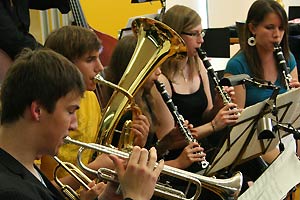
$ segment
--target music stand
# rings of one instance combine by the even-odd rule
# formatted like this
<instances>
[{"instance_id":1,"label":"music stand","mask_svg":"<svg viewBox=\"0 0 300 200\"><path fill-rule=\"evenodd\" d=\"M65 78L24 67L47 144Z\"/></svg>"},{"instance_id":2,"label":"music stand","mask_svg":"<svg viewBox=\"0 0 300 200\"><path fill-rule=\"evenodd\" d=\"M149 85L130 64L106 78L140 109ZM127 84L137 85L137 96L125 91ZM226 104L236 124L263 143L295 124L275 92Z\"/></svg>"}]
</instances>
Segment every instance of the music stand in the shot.
<instances>
[{"instance_id":1,"label":"music stand","mask_svg":"<svg viewBox=\"0 0 300 200\"><path fill-rule=\"evenodd\" d=\"M220 151L216 155L210 165L203 174L210 176L213 175L220 170L226 168L231 172L235 166L266 153L276 147L279 141L278 134L275 138L269 139L258 140L258 135L256 127L258 119L261 115L261 111L269 100L265 100L252 106L245 108L241 114L236 124L231 127L231 131L228 135L225 141L221 146ZM300 122L299 117L299 111L297 114L293 111L298 111L300 107L300 88L296 89L293 89L283 94L278 95L276 101L276 107L278 112L276 118L271 112L264 113L264 117L268 117L274 120L278 119L279 123L292 123L294 127L299 127ZM279 130L280 137L286 137L289 133Z\"/></svg>"},{"instance_id":2,"label":"music stand","mask_svg":"<svg viewBox=\"0 0 300 200\"><path fill-rule=\"evenodd\" d=\"M134 34L131 28L132 22L137 18L144 17L154 19L159 15L157 14L144 14L146 15L136 16L130 17L128 20L126 27L121 29L119 33L118 40L119 40L125 36L129 35L133 35Z\"/></svg>"}]
</instances>

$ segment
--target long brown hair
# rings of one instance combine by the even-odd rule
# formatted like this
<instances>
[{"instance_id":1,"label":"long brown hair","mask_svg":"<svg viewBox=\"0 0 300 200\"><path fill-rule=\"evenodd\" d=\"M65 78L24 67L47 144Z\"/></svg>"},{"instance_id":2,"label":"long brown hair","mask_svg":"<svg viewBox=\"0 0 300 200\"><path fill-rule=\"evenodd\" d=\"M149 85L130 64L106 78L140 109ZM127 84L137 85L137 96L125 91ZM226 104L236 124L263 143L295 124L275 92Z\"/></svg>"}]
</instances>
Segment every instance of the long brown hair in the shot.
<instances>
[{"instance_id":1,"label":"long brown hair","mask_svg":"<svg viewBox=\"0 0 300 200\"><path fill-rule=\"evenodd\" d=\"M285 32L282 40L280 45L282 46L284 57L289 60L289 50L287 32L288 34L288 22L286 13L282 6L273 0L258 0L253 3L248 12L245 28L244 35L245 40L243 41L242 48L245 53L247 62L250 69L254 76L263 79L264 73L261 67L261 61L258 54L256 47L249 46L247 43L247 39L252 36L253 36L249 28L248 24L251 23L255 26L259 25L264 19L266 15L272 13L276 13L280 17L282 24L283 29Z\"/></svg>"}]
</instances>

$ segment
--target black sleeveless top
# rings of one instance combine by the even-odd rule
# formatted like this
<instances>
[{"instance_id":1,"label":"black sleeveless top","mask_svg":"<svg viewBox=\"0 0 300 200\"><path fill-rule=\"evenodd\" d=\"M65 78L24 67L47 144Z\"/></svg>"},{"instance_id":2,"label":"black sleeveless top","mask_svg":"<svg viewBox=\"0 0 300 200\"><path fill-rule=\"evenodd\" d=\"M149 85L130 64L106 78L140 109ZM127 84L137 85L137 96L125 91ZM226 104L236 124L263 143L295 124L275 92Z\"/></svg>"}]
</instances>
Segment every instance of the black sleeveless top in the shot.
<instances>
[{"instance_id":1,"label":"black sleeveless top","mask_svg":"<svg viewBox=\"0 0 300 200\"><path fill-rule=\"evenodd\" d=\"M175 106L177 106L178 112L182 115L184 119L189 121L189 123L193 124L194 127L201 125L201 117L206 108L208 104L207 98L205 93L204 88L202 81L201 82L198 90L195 92L191 94L180 94L176 93L172 84L170 80L169 82L172 90L172 99L174 103ZM181 149L177 149L169 151L168 155L167 155L163 158L166 160L172 160L177 158L180 154L182 152L183 148ZM201 167L197 164L199 163L194 163L189 167L185 170L193 172L201 171ZM201 76L200 79L201 81Z\"/></svg>"},{"instance_id":2,"label":"black sleeveless top","mask_svg":"<svg viewBox=\"0 0 300 200\"><path fill-rule=\"evenodd\" d=\"M178 112L183 116L186 121L187 119L191 125L192 123L194 127L201 125L201 117L203 113L207 107L208 103L207 97L205 93L204 88L201 77L200 76L200 80L201 82L199 88L197 91L191 94L182 94L176 93L172 84L170 80L169 82L172 90L172 99L174 103L177 107L178 108Z\"/></svg>"}]
</instances>

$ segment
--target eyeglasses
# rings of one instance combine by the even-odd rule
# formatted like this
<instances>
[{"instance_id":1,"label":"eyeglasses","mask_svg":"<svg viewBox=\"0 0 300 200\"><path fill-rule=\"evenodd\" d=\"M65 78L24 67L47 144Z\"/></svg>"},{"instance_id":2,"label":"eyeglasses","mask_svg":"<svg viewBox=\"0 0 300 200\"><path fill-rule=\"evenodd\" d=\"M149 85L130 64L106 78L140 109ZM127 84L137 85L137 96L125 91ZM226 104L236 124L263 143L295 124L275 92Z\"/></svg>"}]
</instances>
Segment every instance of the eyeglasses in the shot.
<instances>
[{"instance_id":1,"label":"eyeglasses","mask_svg":"<svg viewBox=\"0 0 300 200\"><path fill-rule=\"evenodd\" d=\"M200 37L200 35L203 39L205 35L205 31L200 31L202 32L194 32L190 33L186 32L181 32L181 34L188 35L194 37Z\"/></svg>"}]
</instances>

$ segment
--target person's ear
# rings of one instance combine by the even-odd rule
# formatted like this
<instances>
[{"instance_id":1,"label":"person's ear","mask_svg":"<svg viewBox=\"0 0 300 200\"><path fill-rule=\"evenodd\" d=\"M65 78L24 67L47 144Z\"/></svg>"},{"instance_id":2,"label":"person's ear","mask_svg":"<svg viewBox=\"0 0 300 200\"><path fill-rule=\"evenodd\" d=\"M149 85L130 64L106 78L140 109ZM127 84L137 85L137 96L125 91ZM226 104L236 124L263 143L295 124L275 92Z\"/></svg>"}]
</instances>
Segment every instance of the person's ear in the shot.
<instances>
[{"instance_id":1,"label":"person's ear","mask_svg":"<svg viewBox=\"0 0 300 200\"><path fill-rule=\"evenodd\" d=\"M249 31L253 34L251 35L256 35L256 27L252 24L254 23L249 23L248 25Z\"/></svg>"},{"instance_id":2,"label":"person's ear","mask_svg":"<svg viewBox=\"0 0 300 200\"><path fill-rule=\"evenodd\" d=\"M41 113L41 106L37 101L33 101L31 104L30 110L32 118L37 121L41 120L40 119Z\"/></svg>"}]
</instances>

